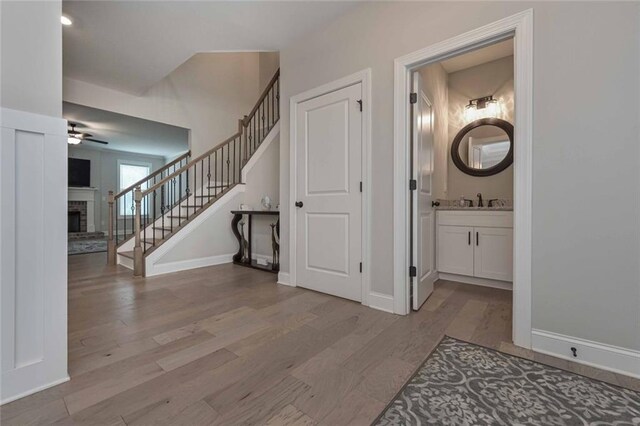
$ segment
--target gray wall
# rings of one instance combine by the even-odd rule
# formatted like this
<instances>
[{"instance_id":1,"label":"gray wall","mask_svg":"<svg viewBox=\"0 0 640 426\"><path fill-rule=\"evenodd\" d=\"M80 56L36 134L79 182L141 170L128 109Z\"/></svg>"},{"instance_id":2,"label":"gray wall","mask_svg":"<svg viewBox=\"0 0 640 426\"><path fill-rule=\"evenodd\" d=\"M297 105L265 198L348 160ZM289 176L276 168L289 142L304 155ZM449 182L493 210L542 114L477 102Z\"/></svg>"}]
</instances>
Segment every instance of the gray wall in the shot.
<instances>
[{"instance_id":1,"label":"gray wall","mask_svg":"<svg viewBox=\"0 0 640 426\"><path fill-rule=\"evenodd\" d=\"M448 78L449 90L449 114L448 149L461 128L468 124L464 119L464 110L470 99L488 95L492 95L501 101L503 115L499 117L513 124L514 120L514 99L513 92L514 82L513 78L514 74L513 56L501 59L449 74ZM486 201L493 198L513 199L513 165L496 175L485 177L476 177L468 175L462 172L454 165L448 150L448 199L458 199L462 196L469 199L475 199L478 192L482 193Z\"/></svg>"},{"instance_id":2,"label":"gray wall","mask_svg":"<svg viewBox=\"0 0 640 426\"><path fill-rule=\"evenodd\" d=\"M62 51L61 1L34 2L2 1L0 5L0 49L2 56L0 74L1 78L0 93L0 105L3 107L57 117L62 115Z\"/></svg>"},{"instance_id":3,"label":"gray wall","mask_svg":"<svg viewBox=\"0 0 640 426\"><path fill-rule=\"evenodd\" d=\"M157 157L119 151L102 150L80 147L75 147L69 146L68 153L69 158L74 158L87 159L91 161L91 186L97 188L96 199L96 207L94 213L94 218L97 231L107 232L108 220L108 205L107 201L108 191L113 190L116 194L118 191L118 160L126 160L146 162L152 164L152 171L159 169L166 163L164 157Z\"/></svg>"},{"instance_id":4,"label":"gray wall","mask_svg":"<svg viewBox=\"0 0 640 426\"><path fill-rule=\"evenodd\" d=\"M288 207L292 201L289 193L289 97L366 68L372 67L372 189L372 290L387 294L393 291L392 261L393 233L393 59L529 8L534 7L534 27L533 266L533 327L540 329L640 350L639 316L640 284L639 167L639 58L640 54L639 3L538 2L366 3L345 14L321 31L302 39L281 52L282 89L281 178L281 205ZM288 242L288 210L283 208L283 241ZM283 271L289 271L288 248L285 244L282 254Z\"/></svg>"}]
</instances>

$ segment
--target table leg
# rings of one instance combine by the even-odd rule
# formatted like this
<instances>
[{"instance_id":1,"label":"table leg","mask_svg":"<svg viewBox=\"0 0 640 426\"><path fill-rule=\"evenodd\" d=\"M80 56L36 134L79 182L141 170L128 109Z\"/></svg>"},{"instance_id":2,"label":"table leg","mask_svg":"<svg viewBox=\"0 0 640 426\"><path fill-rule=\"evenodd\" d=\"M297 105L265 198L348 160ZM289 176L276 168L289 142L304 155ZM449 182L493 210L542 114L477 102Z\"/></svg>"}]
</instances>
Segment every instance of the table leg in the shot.
<instances>
[{"instance_id":1,"label":"table leg","mask_svg":"<svg viewBox=\"0 0 640 426\"><path fill-rule=\"evenodd\" d=\"M238 225L242 218L242 214L235 214L231 224L233 234L237 238L239 247L238 251L233 257L233 262L239 262L242 257L242 239L239 231L238 230Z\"/></svg>"}]
</instances>

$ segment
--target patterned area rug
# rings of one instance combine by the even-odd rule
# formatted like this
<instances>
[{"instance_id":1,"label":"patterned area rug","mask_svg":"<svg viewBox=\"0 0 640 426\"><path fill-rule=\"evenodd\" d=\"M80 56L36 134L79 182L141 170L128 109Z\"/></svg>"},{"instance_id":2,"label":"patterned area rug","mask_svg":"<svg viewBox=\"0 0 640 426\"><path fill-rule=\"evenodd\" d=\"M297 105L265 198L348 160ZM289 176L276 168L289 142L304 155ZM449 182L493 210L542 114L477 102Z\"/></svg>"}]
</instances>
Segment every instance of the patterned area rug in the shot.
<instances>
[{"instance_id":1,"label":"patterned area rug","mask_svg":"<svg viewBox=\"0 0 640 426\"><path fill-rule=\"evenodd\" d=\"M102 238L103 239L92 239L80 240L68 241L68 254L72 255L89 253L106 252L107 250L107 243L106 239Z\"/></svg>"},{"instance_id":2,"label":"patterned area rug","mask_svg":"<svg viewBox=\"0 0 640 426\"><path fill-rule=\"evenodd\" d=\"M591 426L612 425L640 425L640 393L615 386L572 373L451 338L445 337L434 351L373 424L378 425L587 425Z\"/></svg>"}]
</instances>

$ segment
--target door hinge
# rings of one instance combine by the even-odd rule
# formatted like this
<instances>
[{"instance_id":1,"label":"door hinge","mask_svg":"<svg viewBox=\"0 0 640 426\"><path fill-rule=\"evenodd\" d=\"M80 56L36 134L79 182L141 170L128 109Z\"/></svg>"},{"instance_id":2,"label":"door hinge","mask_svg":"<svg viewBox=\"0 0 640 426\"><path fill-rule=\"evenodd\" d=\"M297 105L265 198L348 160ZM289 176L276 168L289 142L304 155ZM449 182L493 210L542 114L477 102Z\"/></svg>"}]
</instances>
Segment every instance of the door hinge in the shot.
<instances>
[{"instance_id":1,"label":"door hinge","mask_svg":"<svg viewBox=\"0 0 640 426\"><path fill-rule=\"evenodd\" d=\"M362 262L360 262L359 266L359 270L361 274L362 272Z\"/></svg>"},{"instance_id":2,"label":"door hinge","mask_svg":"<svg viewBox=\"0 0 640 426\"><path fill-rule=\"evenodd\" d=\"M357 101L359 105L359 109L362 113L363 109L363 102L361 99Z\"/></svg>"},{"instance_id":3,"label":"door hinge","mask_svg":"<svg viewBox=\"0 0 640 426\"><path fill-rule=\"evenodd\" d=\"M410 104L414 104L417 103L417 93L410 93Z\"/></svg>"},{"instance_id":4,"label":"door hinge","mask_svg":"<svg viewBox=\"0 0 640 426\"><path fill-rule=\"evenodd\" d=\"M416 190L417 188L417 181L415 179L411 179L409 183L409 189L412 190Z\"/></svg>"},{"instance_id":5,"label":"door hinge","mask_svg":"<svg viewBox=\"0 0 640 426\"><path fill-rule=\"evenodd\" d=\"M359 189L362 194L363 191L363 184L361 180L359 184Z\"/></svg>"},{"instance_id":6,"label":"door hinge","mask_svg":"<svg viewBox=\"0 0 640 426\"><path fill-rule=\"evenodd\" d=\"M415 266L410 266L409 269L409 276L412 277L416 277L417 275L417 271Z\"/></svg>"}]
</instances>

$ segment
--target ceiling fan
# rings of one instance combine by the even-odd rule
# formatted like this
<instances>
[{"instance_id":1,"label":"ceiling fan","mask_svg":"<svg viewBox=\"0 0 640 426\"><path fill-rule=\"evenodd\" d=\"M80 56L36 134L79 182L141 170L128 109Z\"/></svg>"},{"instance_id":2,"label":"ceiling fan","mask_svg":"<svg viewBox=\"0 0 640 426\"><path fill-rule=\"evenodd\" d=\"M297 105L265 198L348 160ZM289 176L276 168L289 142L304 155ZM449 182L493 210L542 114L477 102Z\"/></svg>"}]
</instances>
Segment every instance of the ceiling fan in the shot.
<instances>
[{"instance_id":1,"label":"ceiling fan","mask_svg":"<svg viewBox=\"0 0 640 426\"><path fill-rule=\"evenodd\" d=\"M91 134L87 133L80 132L75 129L77 123L69 123L68 136L68 143L72 145L76 145L86 141L88 142L92 142L106 145L109 143L104 141L93 139Z\"/></svg>"}]
</instances>

